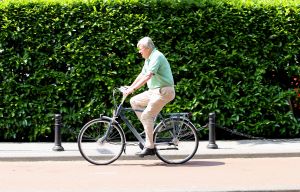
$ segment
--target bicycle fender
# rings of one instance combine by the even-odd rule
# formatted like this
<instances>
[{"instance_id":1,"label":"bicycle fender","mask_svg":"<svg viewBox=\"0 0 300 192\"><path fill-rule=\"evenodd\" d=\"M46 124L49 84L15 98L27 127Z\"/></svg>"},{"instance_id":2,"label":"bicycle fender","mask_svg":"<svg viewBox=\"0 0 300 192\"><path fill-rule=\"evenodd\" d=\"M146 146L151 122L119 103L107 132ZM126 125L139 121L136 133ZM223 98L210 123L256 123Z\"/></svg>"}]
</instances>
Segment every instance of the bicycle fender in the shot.
<instances>
[{"instance_id":1,"label":"bicycle fender","mask_svg":"<svg viewBox=\"0 0 300 192\"><path fill-rule=\"evenodd\" d=\"M112 118L105 116L100 115L100 118L93 119L87 122L84 126L84 127L96 121L101 120L112 121ZM117 124L119 123L117 122L116 122Z\"/></svg>"},{"instance_id":2,"label":"bicycle fender","mask_svg":"<svg viewBox=\"0 0 300 192\"><path fill-rule=\"evenodd\" d=\"M122 132L124 136L124 141L126 144L126 140L125 133L123 129L120 125L119 122L115 120L114 123L115 125L119 127ZM97 119L102 120L107 120L111 122L114 120L110 117L101 115L100 114L100 118Z\"/></svg>"},{"instance_id":3,"label":"bicycle fender","mask_svg":"<svg viewBox=\"0 0 300 192\"><path fill-rule=\"evenodd\" d=\"M99 119L103 120L107 120L112 122L113 120L111 117L100 115L100 118ZM117 124L118 126L119 124L120 123L116 120L115 119L113 123Z\"/></svg>"},{"instance_id":4,"label":"bicycle fender","mask_svg":"<svg viewBox=\"0 0 300 192\"><path fill-rule=\"evenodd\" d=\"M189 124L197 130L193 124L188 118L184 117L171 117L164 119L164 121L159 122L157 125L156 127L155 125L154 132L155 133L161 125L162 124L165 122L169 121L173 121L171 120L174 119L187 122Z\"/></svg>"}]
</instances>

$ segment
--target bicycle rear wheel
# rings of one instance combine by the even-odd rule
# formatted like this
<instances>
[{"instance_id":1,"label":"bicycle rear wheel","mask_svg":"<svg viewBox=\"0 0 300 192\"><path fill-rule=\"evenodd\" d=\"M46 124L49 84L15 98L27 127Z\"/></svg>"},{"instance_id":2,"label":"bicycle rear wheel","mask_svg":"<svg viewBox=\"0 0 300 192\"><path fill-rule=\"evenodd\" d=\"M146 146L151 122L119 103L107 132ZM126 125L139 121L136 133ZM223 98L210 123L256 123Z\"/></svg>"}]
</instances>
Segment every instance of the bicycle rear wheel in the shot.
<instances>
[{"instance_id":1,"label":"bicycle rear wheel","mask_svg":"<svg viewBox=\"0 0 300 192\"><path fill-rule=\"evenodd\" d=\"M120 127L114 124L112 125L112 129L108 132L107 130L110 125L110 119L96 119L89 122L82 128L79 134L78 139L78 144L79 150L82 156L89 162L96 165L105 165L109 164L113 162L119 158L124 149L125 143L125 137Z\"/></svg>"},{"instance_id":2,"label":"bicycle rear wheel","mask_svg":"<svg viewBox=\"0 0 300 192\"><path fill-rule=\"evenodd\" d=\"M195 154L198 148L198 137L194 125L189 121L185 119L179 118L169 118L159 124L155 130L154 135L154 140L156 148L156 154L158 158L165 162L169 164L181 164L186 162L190 160Z\"/></svg>"}]
</instances>

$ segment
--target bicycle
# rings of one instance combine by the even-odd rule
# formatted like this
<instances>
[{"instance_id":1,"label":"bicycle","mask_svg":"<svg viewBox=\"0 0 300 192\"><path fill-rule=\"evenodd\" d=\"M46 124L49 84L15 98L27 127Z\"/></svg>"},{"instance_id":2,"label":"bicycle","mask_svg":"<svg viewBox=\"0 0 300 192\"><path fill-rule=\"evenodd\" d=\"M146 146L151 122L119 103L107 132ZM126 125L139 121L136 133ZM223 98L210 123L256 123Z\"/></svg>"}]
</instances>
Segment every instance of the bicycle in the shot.
<instances>
[{"instance_id":1,"label":"bicycle","mask_svg":"<svg viewBox=\"0 0 300 192\"><path fill-rule=\"evenodd\" d=\"M106 165L112 163L118 159L125 150L126 144L127 144L125 134L118 120L121 119L133 134L138 141L141 149L144 147L145 141L142 136L143 133L139 133L126 116L125 112L130 111L134 112L133 108L126 108L122 106L127 96L123 96L121 102L117 105L115 94L123 91L124 87L113 89L113 97L114 105L113 116L111 117L100 115L100 118L94 119L85 124L80 131L77 142L78 144L79 150L83 158L89 162L96 165ZM172 164L181 164L190 160L195 154L198 148L198 138L196 128L189 119L189 113L173 113L167 114L167 118L164 118L160 112L154 121L160 120L158 124L155 125L153 138L156 150L156 156L165 163Z\"/></svg>"}]
</instances>

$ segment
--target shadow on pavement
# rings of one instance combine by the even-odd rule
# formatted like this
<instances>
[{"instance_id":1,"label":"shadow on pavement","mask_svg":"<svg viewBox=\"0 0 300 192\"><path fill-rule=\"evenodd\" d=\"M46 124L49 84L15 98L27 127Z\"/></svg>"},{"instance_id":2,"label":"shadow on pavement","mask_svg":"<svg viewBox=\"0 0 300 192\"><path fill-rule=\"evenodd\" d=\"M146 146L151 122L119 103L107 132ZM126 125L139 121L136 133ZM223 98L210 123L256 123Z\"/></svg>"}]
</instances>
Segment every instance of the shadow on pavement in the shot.
<instances>
[{"instance_id":1,"label":"shadow on pavement","mask_svg":"<svg viewBox=\"0 0 300 192\"><path fill-rule=\"evenodd\" d=\"M192 160L188 162L183 164L171 164L159 163L155 164L159 166L172 167L201 167L214 166L218 166L225 165L225 163L224 162L216 161L206 161L196 160Z\"/></svg>"},{"instance_id":2,"label":"shadow on pavement","mask_svg":"<svg viewBox=\"0 0 300 192\"><path fill-rule=\"evenodd\" d=\"M139 163L124 163L110 164L110 166L138 166L136 165L147 167L155 167L159 166L168 167L203 167L214 166L218 166L225 165L225 163L224 162L216 161L204 161L196 160L192 160L188 162L183 164L167 164L163 162L157 162L149 164L147 163L143 164L143 162Z\"/></svg>"}]
</instances>

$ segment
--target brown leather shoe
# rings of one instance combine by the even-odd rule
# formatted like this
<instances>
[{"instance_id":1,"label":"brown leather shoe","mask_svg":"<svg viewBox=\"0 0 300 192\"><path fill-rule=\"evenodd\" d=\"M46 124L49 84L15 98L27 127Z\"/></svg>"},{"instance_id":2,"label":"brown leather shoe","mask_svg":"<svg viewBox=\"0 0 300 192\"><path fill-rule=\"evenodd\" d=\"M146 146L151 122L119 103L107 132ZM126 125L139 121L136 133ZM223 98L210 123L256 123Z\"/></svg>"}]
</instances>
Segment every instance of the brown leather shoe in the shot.
<instances>
[{"instance_id":1,"label":"brown leather shoe","mask_svg":"<svg viewBox=\"0 0 300 192\"><path fill-rule=\"evenodd\" d=\"M155 148L152 149L144 147L144 149L140 152L139 152L136 154L140 157L149 156L147 155L152 155L152 156L156 154L156 152Z\"/></svg>"}]
</instances>

